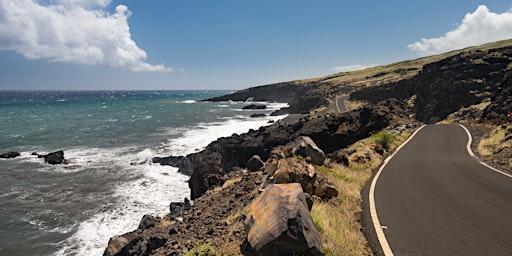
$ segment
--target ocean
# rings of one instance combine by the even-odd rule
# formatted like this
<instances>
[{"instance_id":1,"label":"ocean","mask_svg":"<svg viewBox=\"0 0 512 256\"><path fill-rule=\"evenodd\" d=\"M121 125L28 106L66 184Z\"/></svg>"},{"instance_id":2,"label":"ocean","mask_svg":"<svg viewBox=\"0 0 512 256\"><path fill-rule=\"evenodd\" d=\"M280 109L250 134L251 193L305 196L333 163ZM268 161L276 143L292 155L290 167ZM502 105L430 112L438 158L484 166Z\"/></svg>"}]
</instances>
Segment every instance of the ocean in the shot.
<instances>
[{"instance_id":1,"label":"ocean","mask_svg":"<svg viewBox=\"0 0 512 256\"><path fill-rule=\"evenodd\" d=\"M230 93L227 91L0 91L0 153L11 151L21 152L21 156L13 159L0 159L0 255L102 255L110 237L134 230L144 214L162 215L167 212L171 201L181 201L190 194L187 182L189 177L178 173L176 168L154 164L149 161L153 156L186 155L200 150L218 138L259 128L285 116L250 118L253 113L268 113L287 105L279 103L267 103L267 110L240 110L249 103L233 102L203 102L199 100ZM64 149L65 158L71 163L64 165L50 165L30 153L35 152L43 154Z\"/></svg>"}]
</instances>

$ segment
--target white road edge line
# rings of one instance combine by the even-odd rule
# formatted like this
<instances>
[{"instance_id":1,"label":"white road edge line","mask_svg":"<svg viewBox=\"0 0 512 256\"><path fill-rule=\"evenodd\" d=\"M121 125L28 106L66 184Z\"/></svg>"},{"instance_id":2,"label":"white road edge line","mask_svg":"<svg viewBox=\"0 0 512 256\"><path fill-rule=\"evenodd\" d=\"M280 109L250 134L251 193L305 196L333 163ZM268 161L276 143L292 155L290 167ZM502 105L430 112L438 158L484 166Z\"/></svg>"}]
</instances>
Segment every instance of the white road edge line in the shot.
<instances>
[{"instance_id":1,"label":"white road edge line","mask_svg":"<svg viewBox=\"0 0 512 256\"><path fill-rule=\"evenodd\" d=\"M493 167L482 161L481 161L476 157L471 148L472 140L472 136L469 131L464 125L460 124L457 125L461 126L464 129L468 136L468 138L469 138L467 143L466 148L471 157L475 158L480 164L496 172L506 176L512 178L512 175L509 174L499 170Z\"/></svg>"},{"instance_id":2,"label":"white road edge line","mask_svg":"<svg viewBox=\"0 0 512 256\"><path fill-rule=\"evenodd\" d=\"M339 113L342 113L339 108L338 103L339 98L335 98L336 107Z\"/></svg>"},{"instance_id":3,"label":"white road edge line","mask_svg":"<svg viewBox=\"0 0 512 256\"><path fill-rule=\"evenodd\" d=\"M386 158L372 181L369 192L369 200L370 212L373 224L380 244L385 256L392 256L394 255L388 243L379 220L378 217L376 207L374 194L377 181L382 171L392 157L394 157L400 150L404 146L426 125L424 125L419 128L401 145L395 150L393 154Z\"/></svg>"}]
</instances>

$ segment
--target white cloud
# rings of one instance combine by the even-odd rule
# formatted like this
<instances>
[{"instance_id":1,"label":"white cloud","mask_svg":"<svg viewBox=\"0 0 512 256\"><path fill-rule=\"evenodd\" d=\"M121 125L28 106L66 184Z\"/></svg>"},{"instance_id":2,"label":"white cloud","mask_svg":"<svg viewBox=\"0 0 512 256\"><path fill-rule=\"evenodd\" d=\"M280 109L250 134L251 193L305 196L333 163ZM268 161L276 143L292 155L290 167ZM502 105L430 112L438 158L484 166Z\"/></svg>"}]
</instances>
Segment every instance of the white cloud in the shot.
<instances>
[{"instance_id":1,"label":"white cloud","mask_svg":"<svg viewBox=\"0 0 512 256\"><path fill-rule=\"evenodd\" d=\"M115 13L108 13L103 9L110 4L112 0L50 0L48 4L44 5L32 0L0 0L0 50L14 50L29 59L47 59L51 61L76 63L92 65L101 65L116 68L130 69L134 71L153 71L168 72L173 70L163 65L154 65L146 63L147 55L145 51L139 48L131 38L130 30L127 20L131 14L126 6L120 5L115 8Z\"/></svg>"},{"instance_id":2,"label":"white cloud","mask_svg":"<svg viewBox=\"0 0 512 256\"><path fill-rule=\"evenodd\" d=\"M364 65L356 64L354 65L342 66L333 68L334 71L339 72L345 72L361 70L372 67L377 66L378 66L378 64L374 64Z\"/></svg>"},{"instance_id":3,"label":"white cloud","mask_svg":"<svg viewBox=\"0 0 512 256\"><path fill-rule=\"evenodd\" d=\"M472 13L466 14L464 18L457 28L447 33L442 37L427 39L420 39L422 40L408 45L409 49L417 52L422 55L441 53L453 50L482 44L512 38L512 10L499 14L490 12L486 5L481 5Z\"/></svg>"}]
</instances>

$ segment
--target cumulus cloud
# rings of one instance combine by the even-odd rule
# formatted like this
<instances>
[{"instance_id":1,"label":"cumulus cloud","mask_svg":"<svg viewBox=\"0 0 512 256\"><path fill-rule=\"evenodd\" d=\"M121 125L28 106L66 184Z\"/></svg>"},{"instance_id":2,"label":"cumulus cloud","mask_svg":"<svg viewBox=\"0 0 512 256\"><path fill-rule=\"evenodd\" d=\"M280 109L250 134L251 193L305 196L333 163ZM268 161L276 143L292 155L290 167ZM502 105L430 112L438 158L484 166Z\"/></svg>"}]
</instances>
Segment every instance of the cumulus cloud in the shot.
<instances>
[{"instance_id":1,"label":"cumulus cloud","mask_svg":"<svg viewBox=\"0 0 512 256\"><path fill-rule=\"evenodd\" d=\"M361 70L372 67L377 66L378 66L378 64L374 64L364 65L356 64L354 65L342 66L333 68L334 71L339 72L345 72Z\"/></svg>"},{"instance_id":2,"label":"cumulus cloud","mask_svg":"<svg viewBox=\"0 0 512 256\"><path fill-rule=\"evenodd\" d=\"M408 45L409 49L417 52L421 55L441 53L453 50L482 44L512 38L512 10L502 13L494 13L489 11L488 7L484 5L480 5L473 13L468 13L457 28L447 33L442 37L426 39Z\"/></svg>"},{"instance_id":3,"label":"cumulus cloud","mask_svg":"<svg viewBox=\"0 0 512 256\"><path fill-rule=\"evenodd\" d=\"M67 62L94 65L101 65L116 68L122 68L137 71L154 71L167 72L173 70L163 65L153 65L146 62L147 56L146 52L138 47L131 37L129 26L127 20L131 14L127 7L123 5L116 6L114 13L109 13L104 10L111 2L111 0L57 0L45 1L49 4L42 4L32 0L0 0L0 50L14 50L29 59L45 59L58 62Z\"/></svg>"}]
</instances>

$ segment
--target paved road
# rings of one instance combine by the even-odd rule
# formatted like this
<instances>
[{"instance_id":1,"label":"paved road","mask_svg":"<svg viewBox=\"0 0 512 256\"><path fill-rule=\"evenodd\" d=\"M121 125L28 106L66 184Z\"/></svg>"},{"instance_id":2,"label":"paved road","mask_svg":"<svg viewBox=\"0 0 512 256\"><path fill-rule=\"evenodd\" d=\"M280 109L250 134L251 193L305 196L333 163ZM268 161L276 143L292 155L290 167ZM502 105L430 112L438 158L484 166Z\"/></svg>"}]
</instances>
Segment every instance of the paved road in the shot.
<instances>
[{"instance_id":1,"label":"paved road","mask_svg":"<svg viewBox=\"0 0 512 256\"><path fill-rule=\"evenodd\" d=\"M468 137L463 128L457 125L431 125L425 127L391 159L382 171L375 187L375 199L377 212L381 226L387 226L384 233L394 255L512 255L512 178L503 175L486 168L468 154L466 147Z\"/></svg>"},{"instance_id":2,"label":"paved road","mask_svg":"<svg viewBox=\"0 0 512 256\"><path fill-rule=\"evenodd\" d=\"M344 95L337 98L336 99L336 107L338 111L338 112L342 113L350 111L349 110L345 103L345 101L351 96L349 95Z\"/></svg>"}]
</instances>

